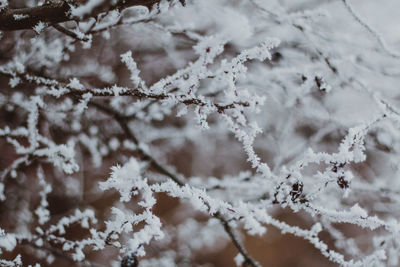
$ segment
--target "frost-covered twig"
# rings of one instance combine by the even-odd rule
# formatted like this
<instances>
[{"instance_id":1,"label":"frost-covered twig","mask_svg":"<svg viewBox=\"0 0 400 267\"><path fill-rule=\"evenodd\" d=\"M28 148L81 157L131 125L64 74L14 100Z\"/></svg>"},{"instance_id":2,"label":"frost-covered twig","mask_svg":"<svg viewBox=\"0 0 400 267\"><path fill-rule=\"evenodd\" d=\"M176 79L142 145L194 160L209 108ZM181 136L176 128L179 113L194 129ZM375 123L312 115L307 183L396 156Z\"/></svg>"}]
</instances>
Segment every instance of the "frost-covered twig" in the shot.
<instances>
[{"instance_id":1,"label":"frost-covered twig","mask_svg":"<svg viewBox=\"0 0 400 267\"><path fill-rule=\"evenodd\" d=\"M397 59L400 59L400 54L391 50L387 45L386 42L380 34L375 30L363 19L360 16L349 3L349 0L342 0L343 3L346 8L357 22L365 28L378 42L383 51L390 56Z\"/></svg>"}]
</instances>

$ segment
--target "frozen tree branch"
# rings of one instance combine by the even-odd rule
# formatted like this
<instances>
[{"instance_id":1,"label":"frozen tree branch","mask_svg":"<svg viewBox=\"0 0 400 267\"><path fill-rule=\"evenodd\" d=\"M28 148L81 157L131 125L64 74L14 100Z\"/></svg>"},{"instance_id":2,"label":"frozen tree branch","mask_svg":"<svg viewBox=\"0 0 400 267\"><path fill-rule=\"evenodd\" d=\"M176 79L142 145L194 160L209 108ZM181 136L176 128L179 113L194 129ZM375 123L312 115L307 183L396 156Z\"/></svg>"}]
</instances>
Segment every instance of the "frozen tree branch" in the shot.
<instances>
[{"instance_id":1,"label":"frozen tree branch","mask_svg":"<svg viewBox=\"0 0 400 267\"><path fill-rule=\"evenodd\" d=\"M106 113L114 117L117 122L124 132L127 137L134 142L138 149L137 150L142 161L149 161L151 167L156 171L163 175L167 176L170 179L179 185L179 186L184 187L186 183L180 178L176 175L172 173L163 166L156 161L151 155L141 149L139 145L139 141L128 126L128 121L124 118L120 116L117 112L113 111L93 102L92 105ZM249 264L251 266L256 267L260 266L248 253L238 238L233 229L229 225L229 223L221 214L217 213L213 216L218 219L231 239L234 245L238 250L245 260L245 264Z\"/></svg>"},{"instance_id":2,"label":"frozen tree branch","mask_svg":"<svg viewBox=\"0 0 400 267\"><path fill-rule=\"evenodd\" d=\"M276 265L270 254L254 250L253 237L242 242L242 236L256 236L261 250L273 246L302 251L306 265L326 266L330 262L343 266L398 266L400 250L399 171L400 153L399 68L396 54L389 49L380 35L358 15L348 1L313 3L309 1L185 1L113 1L96 0L58 1L30 1L28 8L22 0L0 0L0 145L2 149L0 156L0 265L21 266L28 264L91 266L169 266L205 264L247 266ZM367 1L365 8L377 8L376 14L389 14L375 21L385 26L393 44L398 41L392 8ZM303 260L278 252L279 262L297 262ZM289 243L275 233L287 234L302 241ZM235 258L225 259L221 252L229 250L237 254ZM367 30L375 39L358 33ZM36 34L17 30L35 29ZM316 251L323 257L314 257ZM400 8L395 0L392 5Z\"/></svg>"},{"instance_id":3,"label":"frozen tree branch","mask_svg":"<svg viewBox=\"0 0 400 267\"><path fill-rule=\"evenodd\" d=\"M27 8L13 9L6 7L4 10L0 11L0 30L5 31L11 31L27 29L31 29L41 22L50 25L77 19L71 13L71 7L76 6L84 6L81 0L77 0L75 1L59 1L52 3L47 3L41 6ZM101 1L101 4L97 6L93 6L90 11L83 15L85 18L94 17L103 12L113 10L117 10L121 11L126 8L134 6L145 6L150 8L155 4L159 2L159 0L130 0L126 1L116 1L116 5L111 2L113 1ZM15 19L17 15L18 19Z\"/></svg>"}]
</instances>

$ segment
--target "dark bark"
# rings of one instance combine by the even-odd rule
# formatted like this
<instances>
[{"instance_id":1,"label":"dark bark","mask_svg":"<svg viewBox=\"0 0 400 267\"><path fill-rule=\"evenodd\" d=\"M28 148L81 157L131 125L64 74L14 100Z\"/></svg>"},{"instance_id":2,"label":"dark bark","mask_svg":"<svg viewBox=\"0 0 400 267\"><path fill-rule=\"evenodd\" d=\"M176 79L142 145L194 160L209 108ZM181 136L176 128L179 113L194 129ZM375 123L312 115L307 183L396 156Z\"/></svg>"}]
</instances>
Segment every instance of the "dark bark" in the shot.
<instances>
[{"instance_id":1,"label":"dark bark","mask_svg":"<svg viewBox=\"0 0 400 267\"><path fill-rule=\"evenodd\" d=\"M40 22L48 23L49 25L74 20L74 19L70 14L70 5L76 5L84 1L79 0L64 2L57 2L35 7L27 8L13 9L7 8L0 13L0 31L11 31L27 29L31 29ZM159 2L161 0L124 0L118 1L116 5L110 5L110 1L106 0L103 4L93 10L87 17L94 17L103 12L117 9L121 10L128 7L135 6L144 6L151 8L154 4ZM14 15L22 15L22 19L15 19Z\"/></svg>"}]
</instances>

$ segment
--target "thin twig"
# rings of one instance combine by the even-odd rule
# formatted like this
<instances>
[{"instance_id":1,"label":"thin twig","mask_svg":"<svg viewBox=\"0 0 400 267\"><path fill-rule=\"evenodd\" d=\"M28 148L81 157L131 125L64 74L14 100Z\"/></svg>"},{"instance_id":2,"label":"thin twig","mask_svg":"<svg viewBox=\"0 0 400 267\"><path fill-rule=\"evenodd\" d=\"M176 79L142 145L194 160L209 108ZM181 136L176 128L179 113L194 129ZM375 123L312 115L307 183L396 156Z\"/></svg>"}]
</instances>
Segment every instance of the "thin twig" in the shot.
<instances>
[{"instance_id":1,"label":"thin twig","mask_svg":"<svg viewBox=\"0 0 400 267\"><path fill-rule=\"evenodd\" d=\"M168 177L181 186L184 186L185 184L178 176L172 173L167 169L160 164L150 155L141 148L138 140L134 134L131 130L128 125L128 119L122 116L118 113L104 106L94 102L90 102L89 104L97 108L107 114L113 116L123 131L126 136L136 145L137 151L142 159L149 162L150 166L160 173Z\"/></svg>"},{"instance_id":2,"label":"thin twig","mask_svg":"<svg viewBox=\"0 0 400 267\"><path fill-rule=\"evenodd\" d=\"M385 41L379 33L375 30L357 14L353 7L350 5L348 0L342 0L343 3L346 8L357 22L365 28L378 42L383 51L390 56L397 59L400 59L400 54L391 50L387 45Z\"/></svg>"},{"instance_id":3,"label":"thin twig","mask_svg":"<svg viewBox=\"0 0 400 267\"><path fill-rule=\"evenodd\" d=\"M238 250L239 252L244 258L243 266L249 265L255 267L260 267L261 265L250 256L242 243L234 231L230 226L228 221L224 219L221 215L217 214L214 216L220 221L223 226L226 233L228 234L234 245Z\"/></svg>"},{"instance_id":4,"label":"thin twig","mask_svg":"<svg viewBox=\"0 0 400 267\"><path fill-rule=\"evenodd\" d=\"M85 42L90 41L88 40L90 39L85 36L81 37L77 34L74 32L58 24L55 24L51 26L56 29L58 31L78 41L82 41Z\"/></svg>"}]
</instances>

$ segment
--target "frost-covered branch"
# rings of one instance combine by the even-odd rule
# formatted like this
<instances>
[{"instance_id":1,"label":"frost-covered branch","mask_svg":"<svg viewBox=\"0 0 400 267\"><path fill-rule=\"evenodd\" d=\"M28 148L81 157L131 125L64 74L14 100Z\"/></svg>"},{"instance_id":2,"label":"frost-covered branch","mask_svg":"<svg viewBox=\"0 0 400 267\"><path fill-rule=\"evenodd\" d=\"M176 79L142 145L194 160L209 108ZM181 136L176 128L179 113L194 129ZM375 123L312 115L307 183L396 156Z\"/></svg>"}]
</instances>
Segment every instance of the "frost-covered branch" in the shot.
<instances>
[{"instance_id":1,"label":"frost-covered branch","mask_svg":"<svg viewBox=\"0 0 400 267\"><path fill-rule=\"evenodd\" d=\"M0 265L9 266L41 265L96 266L190 266L195 265L252 266L277 265L281 262L323 266L333 263L342 266L398 266L400 251L400 185L397 178L400 173L400 150L399 67L396 55L388 48L397 46L400 38L396 32L396 11L400 6L395 0L384 6L368 0L358 12L349 1L231 1L227 0L147 1L110 1L96 0L62 1L0 1L0 171ZM376 13L376 19L366 22L359 14ZM384 31L385 41L371 25ZM280 253L282 247L294 253ZM262 250L254 250L255 243Z\"/></svg>"},{"instance_id":2,"label":"frost-covered branch","mask_svg":"<svg viewBox=\"0 0 400 267\"><path fill-rule=\"evenodd\" d=\"M14 9L7 6L0 12L0 30L5 31L11 31L27 29L31 29L40 23L45 23L50 25L73 20L77 17L94 17L103 12L114 10L122 11L124 9L133 6L145 6L149 8L161 1L157 0L140 0L118 1L111 2L107 1L90 0L87 4L82 4L83 1L62 1L51 3L47 3L40 6Z\"/></svg>"}]
</instances>

